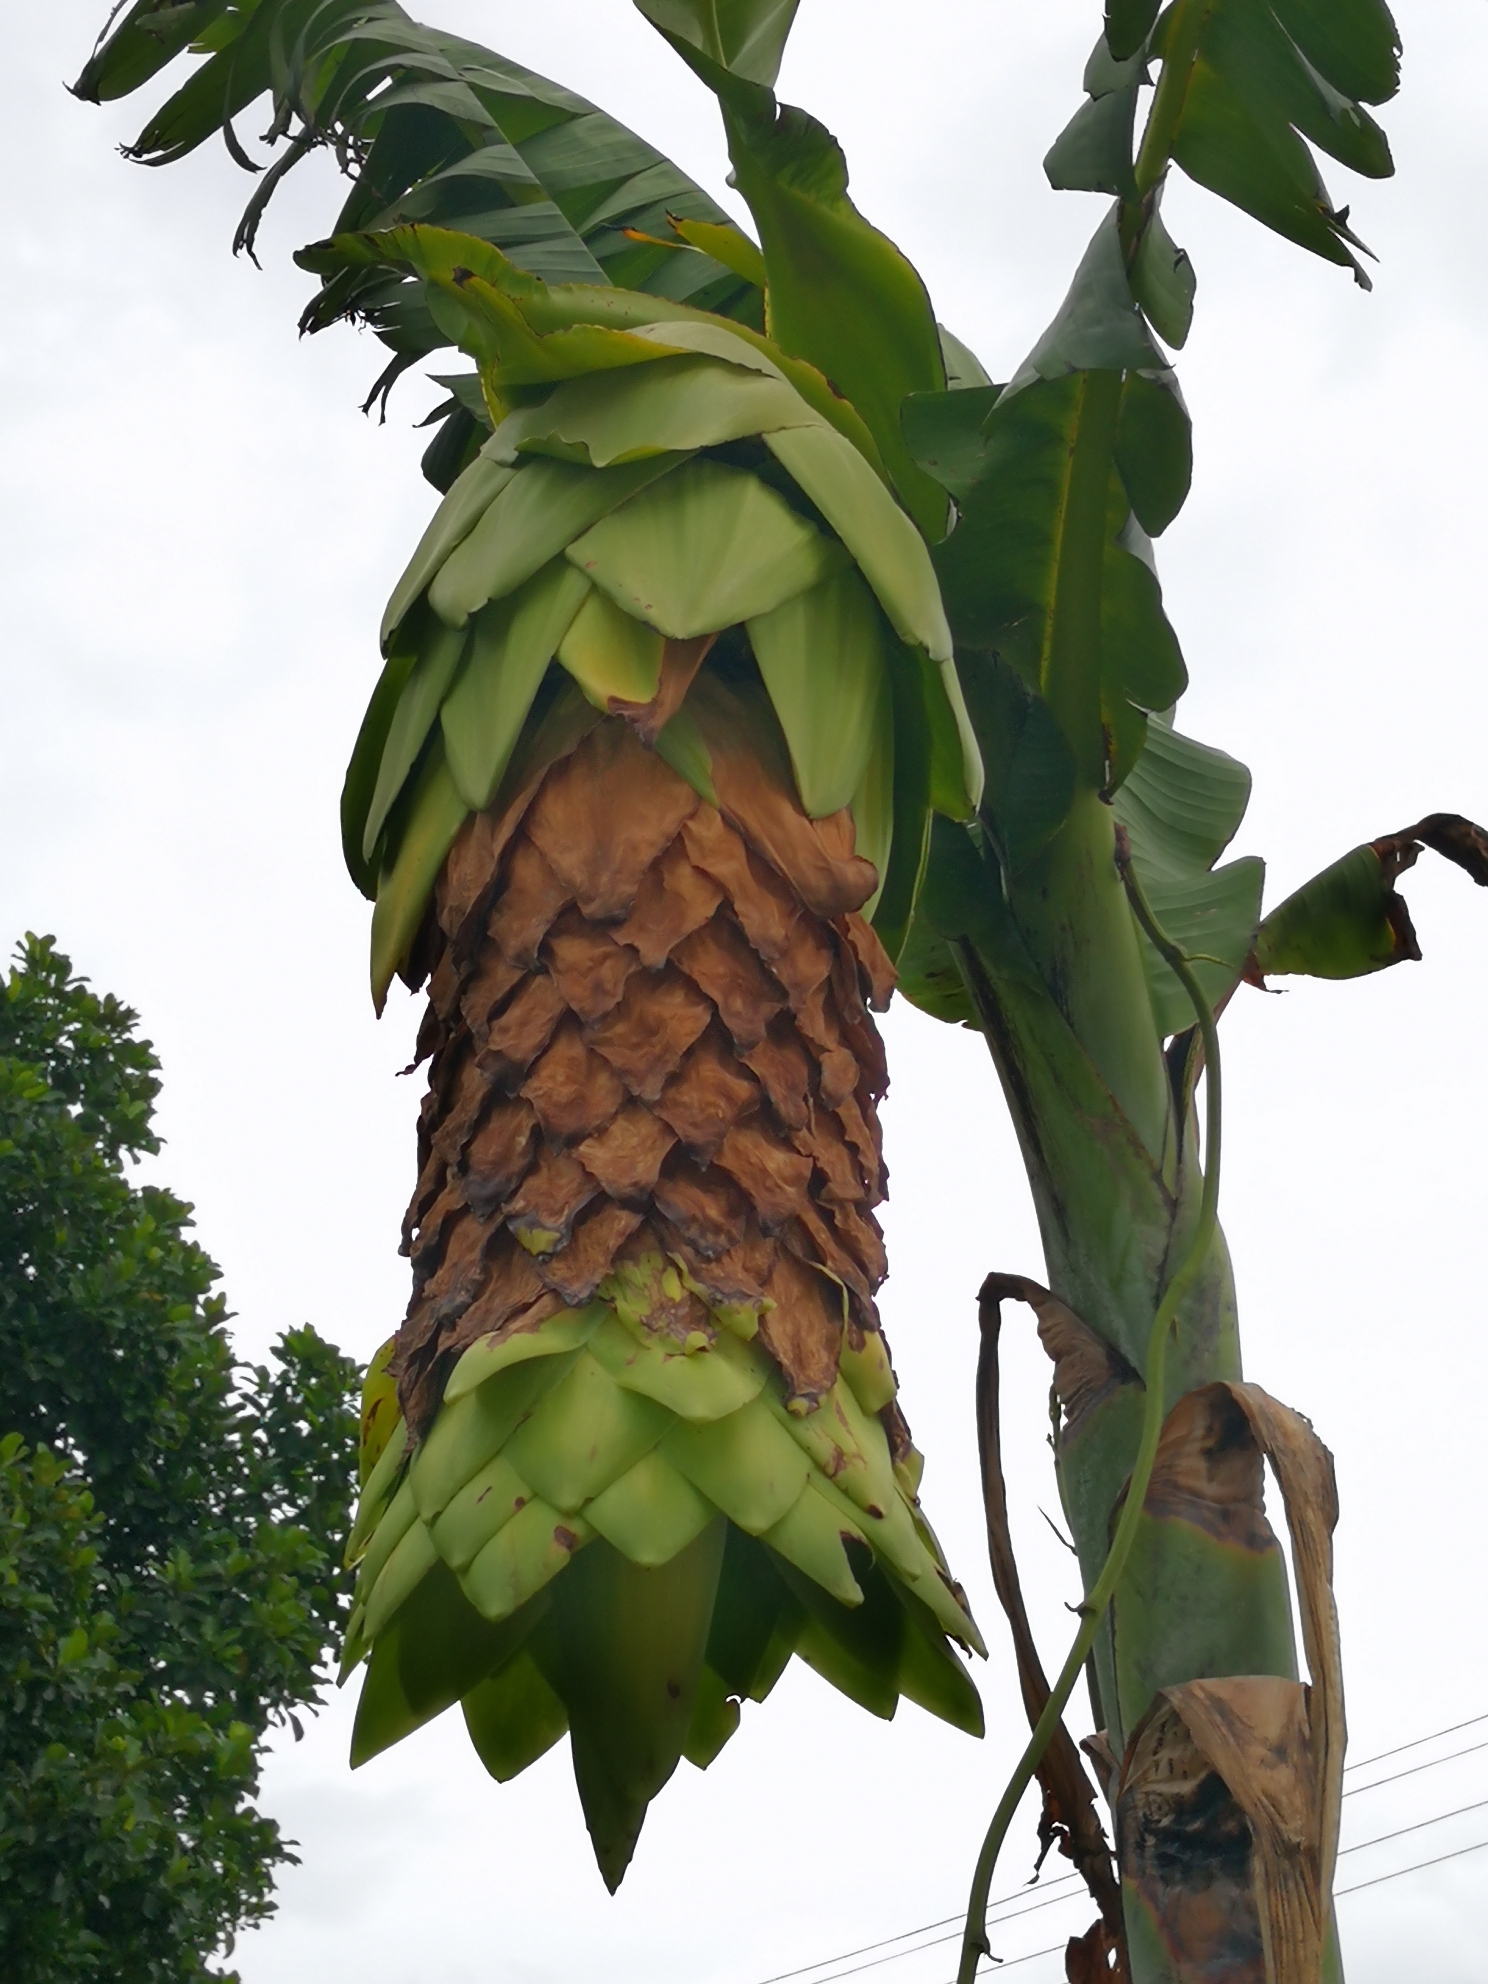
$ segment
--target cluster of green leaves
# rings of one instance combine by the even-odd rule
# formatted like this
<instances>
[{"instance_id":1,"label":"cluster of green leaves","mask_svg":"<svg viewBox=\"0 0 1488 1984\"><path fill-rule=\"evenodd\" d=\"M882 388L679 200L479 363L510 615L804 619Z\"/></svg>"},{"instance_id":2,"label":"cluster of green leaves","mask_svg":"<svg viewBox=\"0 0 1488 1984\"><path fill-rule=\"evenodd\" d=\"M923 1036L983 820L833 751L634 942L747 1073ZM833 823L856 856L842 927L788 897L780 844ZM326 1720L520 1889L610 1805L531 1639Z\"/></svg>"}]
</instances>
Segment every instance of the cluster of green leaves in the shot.
<instances>
[{"instance_id":1,"label":"cluster of green leaves","mask_svg":"<svg viewBox=\"0 0 1488 1984\"><path fill-rule=\"evenodd\" d=\"M331 231L338 233L430 222L486 240L548 282L613 283L759 324L759 288L697 244L736 234L720 207L660 152L579 96L478 45L423 27L390 0L137 0L108 31L74 87L88 101L108 101L131 93L185 52L206 57L144 127L129 154L151 165L179 160L220 131L238 161L257 171L235 135L234 121L266 94L273 101L267 141L289 140L256 189L239 226L235 245L251 249L263 211L284 175L312 151L328 147L353 183ZM401 372L453 341L416 279L381 268L361 268L329 277L305 311L302 328L316 330L345 317L368 323L394 354L368 401L384 396ZM430 480L447 489L487 423L475 382L468 373L446 381L452 396L429 417L443 423L425 461Z\"/></svg>"},{"instance_id":2,"label":"cluster of green leaves","mask_svg":"<svg viewBox=\"0 0 1488 1984\"><path fill-rule=\"evenodd\" d=\"M0 1944L8 1977L20 1984L61 1984L83 1979L178 1980L209 1976L204 1958L269 1909L273 1865L285 1856L274 1825L250 1809L257 1774L250 1729L236 1721L220 1726L168 1696L143 1687L114 1616L98 1607L109 1594L98 1561L103 1519L67 1462L10 1434L0 1441L0 1912Z\"/></svg>"},{"instance_id":3,"label":"cluster of green leaves","mask_svg":"<svg viewBox=\"0 0 1488 1984\"><path fill-rule=\"evenodd\" d=\"M917 395L905 404L908 444L957 503L957 523L935 554L987 775L976 860L941 833L942 874L927 898L902 979L909 996L946 1017L973 1017L944 940L963 940L977 917L966 890L1016 892L1070 815L1082 788L1116 801L1149 895L1199 956L1210 997L1222 1003L1243 971L1259 923L1260 864L1212 865L1238 826L1249 787L1243 767L1174 733L1168 720L1187 679L1177 641L1163 611L1152 546L1185 501L1192 467L1188 416L1163 344L1181 347L1190 330L1194 268L1161 223L1162 185L1175 167L1285 236L1362 276L1345 212L1332 207L1309 144L1374 177L1392 169L1384 136L1362 106L1387 100L1398 83L1398 37L1381 0L1317 7L1308 0L1178 0L1159 14L1156 0L1114 0L1084 76L1086 100L1045 160L1053 186L1114 195L1054 321L1007 386ZM1144 940L1148 987L1159 1037L1187 1024L1185 1003Z\"/></svg>"},{"instance_id":4,"label":"cluster of green leaves","mask_svg":"<svg viewBox=\"0 0 1488 1984\"><path fill-rule=\"evenodd\" d=\"M50 941L28 938L0 996L0 1532L0 1945L15 1984L198 1978L238 1929L269 1912L274 1865L290 1857L276 1827L254 1809L260 1752L270 1727L315 1701L349 1598L340 1564L354 1464L356 1367L306 1327L284 1337L271 1368L243 1368L233 1358L215 1266L188 1234L190 1208L164 1191L132 1182L127 1162L159 1148L151 1124L158 1065L129 1008L92 993Z\"/></svg>"},{"instance_id":5,"label":"cluster of green leaves","mask_svg":"<svg viewBox=\"0 0 1488 1984\"><path fill-rule=\"evenodd\" d=\"M1144 758L1152 716L1172 712L1188 676L1164 609L1152 546L1185 501L1192 461L1188 418L1167 351L1186 341L1194 302L1194 268L1162 224L1162 187L1174 168L1294 241L1363 275L1347 215L1326 193L1315 151L1371 177L1391 171L1388 143L1366 107L1388 101L1398 84L1398 34L1382 0L1111 0L1084 76L1085 100L1045 160L1052 185L1113 196L1063 306L1005 388L940 328L913 265L852 204L842 149L817 121L774 95L797 0L635 0L640 11L719 99L734 174L759 232L758 248L659 154L573 95L480 48L420 29L387 0L137 0L102 42L77 87L93 98L123 95L189 47L205 59L141 134L134 155L158 164L181 156L219 128L235 152L232 118L266 92L274 102L270 139L290 141L248 216L248 234L276 178L309 149L332 144L354 181L331 243L300 258L323 282L303 321L315 329L347 314L370 320L396 353L385 379L463 333L448 287L373 251L393 223L445 228L498 246L516 267L555 283L609 284L765 328L776 351L830 379L865 448L931 542L988 779L979 826L992 867L956 859L953 872L1014 892L1088 791L1112 799ZM1229 762L1181 740L1162 746L1191 760L1169 799L1170 826L1133 842L1150 892L1182 887L1169 906L1222 967L1216 997L1232 986L1255 932L1257 872L1212 876L1191 857L1200 843L1217 852L1210 815L1234 829ZM442 488L469 458L493 409L468 374L455 380L426 469ZM943 1010L948 957L922 929L902 983L931 1010ZM1169 988L1154 993L1159 1024L1173 1016Z\"/></svg>"}]
</instances>

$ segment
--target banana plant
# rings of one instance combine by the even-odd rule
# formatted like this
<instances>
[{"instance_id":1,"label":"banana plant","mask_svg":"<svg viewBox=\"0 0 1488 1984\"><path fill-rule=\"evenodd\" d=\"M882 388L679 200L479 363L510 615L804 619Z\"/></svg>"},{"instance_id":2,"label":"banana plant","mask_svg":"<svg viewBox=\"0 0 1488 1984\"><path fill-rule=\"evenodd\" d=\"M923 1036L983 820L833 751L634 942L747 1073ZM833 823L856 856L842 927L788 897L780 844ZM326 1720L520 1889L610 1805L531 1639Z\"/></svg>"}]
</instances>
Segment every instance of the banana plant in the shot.
<instances>
[{"instance_id":1,"label":"banana plant","mask_svg":"<svg viewBox=\"0 0 1488 1984\"><path fill-rule=\"evenodd\" d=\"M249 251L273 188L307 154L332 149L351 185L327 236L296 257L319 282L302 324L368 323L391 353L369 407L409 368L454 348L423 469L442 498L382 617L382 663L347 771L340 828L350 876L372 903L371 994L427 986L417 1184L403 1231L414 1283L406 1319L369 1368L346 1675L364 1666L352 1759L360 1764L456 1704L491 1775L508 1781L566 1734L599 1867L612 1889L679 1758L705 1768L795 1655L876 1715L908 1697L974 1735L983 1712L959 1653L982 1641L919 1503L921 1473L880 1326L883 1050L872 1018L893 992L986 1038L1020 1141L1044 1239L1044 1281L999 1270L982 1289L978 1419L995 1585L1012 1629L1031 1740L978 1858L960 1975L976 1974L990 1877L1014 1806L1036 1776L1041 1829L1084 1873L1100 1917L1068 1950L1069 1978L1305 1984L1342 1975L1330 1901L1345 1723L1330 1578L1332 1463L1305 1420L1242 1378L1233 1282L1219 1222L1220 1014L1241 985L1290 971L1346 979L1420 954L1396 880L1429 847L1488 886L1488 835L1445 813L1355 850L1268 914L1259 860L1221 861L1249 798L1245 768L1176 724L1187 676L1152 552L1188 493L1191 433L1171 356L1188 337L1195 273L1160 217L1175 169L1367 286L1362 245L1323 187L1313 148L1370 177L1392 169L1374 107L1396 89L1398 38L1381 0L1109 0L1074 116L1044 161L1050 183L1112 200L1046 333L1002 382L940 324L913 263L855 208L837 141L774 91L797 0L635 0L717 102L753 237L652 147L570 92L378 0L141 0L111 17L76 91L100 102L194 62L131 152L163 165L217 136L253 171L234 122L267 97L269 161L235 237ZM1086 1584L1078 1635L1052 1687L1035 1654L1009 1544L998 1456L996 1338L1004 1300L1031 1304L1055 1370L1057 1481ZM1300 1681L1285 1566L1260 1493L1269 1460L1286 1508L1310 1687ZM1108 1824L1062 1717L1085 1672L1100 1734L1085 1744Z\"/></svg>"}]
</instances>

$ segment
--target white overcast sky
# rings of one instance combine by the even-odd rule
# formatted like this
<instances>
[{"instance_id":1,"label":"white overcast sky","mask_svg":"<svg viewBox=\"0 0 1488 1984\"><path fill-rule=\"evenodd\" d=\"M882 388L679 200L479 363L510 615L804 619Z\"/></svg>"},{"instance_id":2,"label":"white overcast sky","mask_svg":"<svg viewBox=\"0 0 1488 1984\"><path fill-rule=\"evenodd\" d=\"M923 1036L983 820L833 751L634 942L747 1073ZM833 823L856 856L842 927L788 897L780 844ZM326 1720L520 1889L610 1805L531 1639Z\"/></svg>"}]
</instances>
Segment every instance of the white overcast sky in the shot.
<instances>
[{"instance_id":1,"label":"white overcast sky","mask_svg":"<svg viewBox=\"0 0 1488 1984\"><path fill-rule=\"evenodd\" d=\"M397 1081L417 1019L405 994L375 1023L366 995L366 909L341 870L334 813L345 759L373 678L380 607L435 499L416 471L429 389L405 381L381 430L356 411L382 349L344 329L300 345L293 325L307 287L288 251L327 228L337 196L324 161L294 176L262 234L263 274L228 253L248 182L218 146L158 174L119 160L144 106L92 110L67 98L104 0L54 0L11 21L0 120L8 247L0 345L3 757L0 761L0 936L52 930L82 971L137 1006L165 1064L160 1175L194 1203L252 1356L304 1318L362 1358L397 1324L407 1291L395 1233L411 1176L415 1084ZM747 1984L952 1914L1022 1730L980 1544L970 1394L976 1284L989 1267L1040 1273L1037 1239L1013 1143L980 1041L892 1012L888 1328L927 1468L926 1502L995 1647L981 1675L992 1733L978 1747L912 1708L879 1725L797 1667L704 1777L685 1765L654 1808L620 1897L608 1900L590 1859L563 1746L511 1787L488 1782L450 1718L352 1777L344 1698L269 1765L264 1797L301 1847L276 1919L236 1953L246 1984L580 1984ZM1488 26L1481 0L1402 0L1406 85L1386 114L1400 174L1383 187L1326 175L1379 258L1374 295L1181 183L1166 211L1199 270L1198 323L1179 368L1196 427L1197 487L1158 555L1193 681L1180 722L1250 763L1255 797L1237 847L1269 859L1272 902L1348 847L1441 808L1488 818L1484 459L1488 454L1487 124L1480 109ZM1356 984L1238 997L1225 1021L1230 1128L1223 1213L1238 1267L1247 1374L1310 1415L1336 1454L1343 1506L1337 1567L1355 1758L1488 1711L1483 1563L1488 896L1428 856L1406 883L1427 960ZM781 85L843 139L859 205L918 262L942 316L1005 378L1053 312L1102 203L1046 189L1038 162L1076 103L1097 0L804 0ZM428 14L584 91L720 190L725 165L712 102L625 0L429 0ZM1339 1903L1351 1984L1480 1981L1485 1854L1363 1890ZM1059 1664L1078 1591L1037 1510L1057 1506L1045 1448L1047 1370L1023 1315L1009 1315L1004 1392L1014 1524L1047 1661ZM1348 1801L1345 1847L1488 1797L1488 1750ZM1346 1857L1342 1888L1488 1836L1481 1811ZM1009 1959L1056 1942L1089 1919L1079 1904L1008 1923L993 1943ZM948 1943L881 1968L884 1984L946 1984L955 1960ZM996 1892L1016 1890L1030 1863L1028 1825L1009 1847ZM1488 1736L1484 1724L1353 1783ZM1049 1956L1018 1972L1032 1984L1063 1974Z\"/></svg>"}]
</instances>

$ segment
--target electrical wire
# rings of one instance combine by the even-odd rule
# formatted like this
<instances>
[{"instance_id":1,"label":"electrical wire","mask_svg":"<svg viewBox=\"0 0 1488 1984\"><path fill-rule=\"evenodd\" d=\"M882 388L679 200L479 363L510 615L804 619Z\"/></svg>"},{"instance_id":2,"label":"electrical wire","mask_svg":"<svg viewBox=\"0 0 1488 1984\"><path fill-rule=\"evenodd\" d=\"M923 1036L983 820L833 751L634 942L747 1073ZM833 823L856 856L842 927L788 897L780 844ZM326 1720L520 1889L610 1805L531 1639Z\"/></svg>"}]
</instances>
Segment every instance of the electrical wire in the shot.
<instances>
[{"instance_id":1,"label":"electrical wire","mask_svg":"<svg viewBox=\"0 0 1488 1984\"><path fill-rule=\"evenodd\" d=\"M956 1924L947 1936L930 1936L929 1942L918 1942L912 1950L895 1950L891 1956L877 1956L865 1964L853 1964L850 1970L831 1970L828 1975L816 1979L814 1984L837 1984L838 1978L854 1978L863 1970L877 1970L880 1964L896 1964L902 1956L919 1956L922 1950L937 1950L943 1942L954 1942L960 1935L960 1922L966 1921L965 1915L951 1915L943 1922L930 1922L930 1928L945 1928L949 1921ZM1016 1922L1021 1915L1038 1915L1039 1909L1056 1909L1062 1901L1079 1901L1079 1895L1046 1895L1043 1901L1035 1901L1023 1909L1008 1909L1004 1915L988 1915L988 1921L995 1928L1002 1922ZM906 1934L921 1934L921 1930L912 1927ZM857 1950L848 1950L842 1953L857 1956ZM897 1936L889 1936L889 1942L897 1942ZM881 1948L881 1944L868 1944L873 1948ZM1075 1874L1070 1879L1080 1879Z\"/></svg>"},{"instance_id":2,"label":"electrical wire","mask_svg":"<svg viewBox=\"0 0 1488 1984\"><path fill-rule=\"evenodd\" d=\"M964 1910L953 1915L848 1951L839 1952L811 1964L762 1980L759 1984L783 1984L835 1964L885 1948L890 1945L964 1921ZM1080 1876L1075 1872L1046 1883L1039 1883L1046 1891L1080 1882ZM1000 1910L1030 1892L1031 1884L1020 1891L1003 1896L988 1906ZM829 1980L818 1979L815 1984L829 1984ZM1064 1899L1072 1897L1051 1897L1051 1899Z\"/></svg>"},{"instance_id":3,"label":"electrical wire","mask_svg":"<svg viewBox=\"0 0 1488 1984\"><path fill-rule=\"evenodd\" d=\"M928 1950L955 1939L965 1918L962 1912L847 1951L838 1952L815 1962L760 1980L760 1984L791 1984L791 1980L807 1977L858 1957L867 1956L873 1960L813 1978L813 1984L837 1984L840 1980ZM1068 1887L1079 1882L1080 1876L1072 1872L1046 1884L1044 1898L1015 1910L1010 1904L1024 1900L1031 1888L1008 1894L989 1904L988 1922L991 1927L1077 1896L1070 1894L1055 1894L1051 1890ZM1395 1756L1488 1720L1487 1713L1444 1728L1346 1766L1346 1770L1364 1769ZM1345 1797L1376 1788L1488 1748L1487 1739L1365 1785L1351 1787L1343 1793ZM1488 1803L1486 1799L1341 1849L1339 1858L1344 1856L1484 1807ZM884 1956L874 1956L875 1952L889 1949L891 1945L944 1929L952 1929L951 1933ZM1394 1873L1336 1892L1341 1895L1397 1877ZM1438 1857L1447 1860L1477 1849L1486 1842ZM1010 1959L998 1968L1031 1960L1032 1956ZM1437 1864L1436 1859L1416 1864L1426 1866ZM1416 1871L1414 1867L1399 1870L1400 1874ZM1008 1911L994 1916L990 1910ZM1032 1955L1044 1955L1052 1952L1042 1951Z\"/></svg>"},{"instance_id":4,"label":"electrical wire","mask_svg":"<svg viewBox=\"0 0 1488 1984\"><path fill-rule=\"evenodd\" d=\"M1336 1891L1339 1897L1395 1879L1488 1848L1488 1838L1463 1847L1353 1885L1349 1888Z\"/></svg>"},{"instance_id":5,"label":"electrical wire","mask_svg":"<svg viewBox=\"0 0 1488 1984\"><path fill-rule=\"evenodd\" d=\"M832 1972L816 1980L814 1984L839 1984L839 1980L851 1977L911 1955L919 1954L954 1940L959 1933L959 1929L952 1929L950 1933L936 1936L930 1941L916 1944L913 1948L897 1951L845 1969ZM1349 1846L1341 1850L1339 1858L1445 1822L1468 1813L1488 1808L1488 1799L1484 1799ZM994 1918L989 1915L989 1925L994 1926L1017 1919L1021 1916L1064 1902L1073 1902L1081 1897L1073 1894L1051 1895L1026 1907L1009 1911ZM922 1931L906 1932L906 1938L890 1939L885 1941L903 1940ZM934 1928L946 1928L946 1922L927 1926ZM843 1955L856 1955L862 1952L848 1952ZM1347 1893L1354 1890L1346 1889L1338 1892ZM1394 1877L1382 1875L1381 1880ZM954 1922L961 1918L949 1918Z\"/></svg>"},{"instance_id":6,"label":"electrical wire","mask_svg":"<svg viewBox=\"0 0 1488 1984\"><path fill-rule=\"evenodd\" d=\"M1442 1823L1459 1816L1488 1807L1488 1799L1484 1799L1449 1812L1441 1813L1413 1824L1342 1849L1339 1857Z\"/></svg>"},{"instance_id":7,"label":"electrical wire","mask_svg":"<svg viewBox=\"0 0 1488 1984\"><path fill-rule=\"evenodd\" d=\"M1345 1797L1356 1795L1399 1781L1404 1778L1432 1769L1466 1755L1488 1749L1488 1740L1465 1747L1439 1758L1422 1763L1361 1786L1352 1786L1341 1795Z\"/></svg>"},{"instance_id":8,"label":"electrical wire","mask_svg":"<svg viewBox=\"0 0 1488 1984\"><path fill-rule=\"evenodd\" d=\"M1045 1956L1063 1954L1066 1945L1060 1944L1014 1958L995 1962L995 1968L980 1974L985 1978L1000 1976L1002 1972L1022 1964ZM947 1980L947 1984L955 1984L955 1980Z\"/></svg>"},{"instance_id":9,"label":"electrical wire","mask_svg":"<svg viewBox=\"0 0 1488 1984\"><path fill-rule=\"evenodd\" d=\"M1362 1769L1436 1740L1448 1734L1458 1733L1465 1728L1476 1726L1488 1720L1488 1712L1467 1719L1393 1748L1345 1766L1345 1772Z\"/></svg>"}]
</instances>

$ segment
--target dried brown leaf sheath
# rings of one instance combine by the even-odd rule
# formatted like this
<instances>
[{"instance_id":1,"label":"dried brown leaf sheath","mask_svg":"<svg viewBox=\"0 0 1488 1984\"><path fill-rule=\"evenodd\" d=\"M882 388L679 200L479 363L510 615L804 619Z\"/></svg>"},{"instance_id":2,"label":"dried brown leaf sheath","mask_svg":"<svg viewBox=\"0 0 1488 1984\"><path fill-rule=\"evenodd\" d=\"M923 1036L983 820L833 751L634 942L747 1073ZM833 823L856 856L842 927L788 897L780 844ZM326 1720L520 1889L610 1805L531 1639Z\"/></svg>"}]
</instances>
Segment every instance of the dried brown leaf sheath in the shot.
<instances>
[{"instance_id":1,"label":"dried brown leaf sheath","mask_svg":"<svg viewBox=\"0 0 1488 1984\"><path fill-rule=\"evenodd\" d=\"M712 1333L711 1308L747 1303L763 1314L760 1340L782 1370L788 1396L814 1402L835 1382L843 1332L878 1328L873 1296L885 1268L875 1219L884 1179L876 1107L885 1085L881 1047L866 1005L887 998L893 970L857 909L874 883L873 870L853 855L846 820L811 822L769 769L714 751L721 811L703 800L620 720L595 721L498 808L470 819L451 853L437 893L437 956L420 1047L432 1060L420 1127L419 1177L406 1228L415 1286L396 1352L400 1402L415 1432L429 1424L455 1357L478 1337L530 1329L561 1306L586 1301L617 1264L670 1257L688 1282L665 1327Z\"/></svg>"},{"instance_id":2,"label":"dried brown leaf sheath","mask_svg":"<svg viewBox=\"0 0 1488 1984\"><path fill-rule=\"evenodd\" d=\"M1221 1975L1237 1984L1316 1984L1327 1934L1345 1735L1337 1621L1332 1592L1332 1533L1338 1510L1331 1457L1306 1421L1253 1384L1214 1383L1183 1396L1167 1417L1146 1508L1159 1514L1170 1507L1226 1537L1257 1548L1271 1536L1261 1506L1263 1456L1275 1469L1285 1504L1311 1685L1273 1674L1200 1679L1161 1689L1128 1743L1116 1799L1123 1877L1159 1923L1175 1976L1187 1984Z\"/></svg>"}]
</instances>

